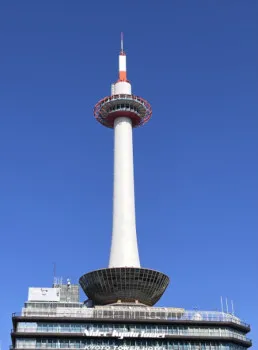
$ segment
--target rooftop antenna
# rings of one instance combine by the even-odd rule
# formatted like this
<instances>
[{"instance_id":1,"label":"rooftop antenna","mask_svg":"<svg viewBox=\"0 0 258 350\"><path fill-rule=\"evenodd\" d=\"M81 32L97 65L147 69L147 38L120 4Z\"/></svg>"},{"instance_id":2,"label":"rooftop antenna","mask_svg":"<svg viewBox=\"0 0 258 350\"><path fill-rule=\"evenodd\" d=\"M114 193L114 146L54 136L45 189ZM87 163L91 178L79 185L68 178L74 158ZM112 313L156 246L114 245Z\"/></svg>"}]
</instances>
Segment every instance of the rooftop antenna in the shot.
<instances>
[{"instance_id":1,"label":"rooftop antenna","mask_svg":"<svg viewBox=\"0 0 258 350\"><path fill-rule=\"evenodd\" d=\"M54 285L55 285L57 281L56 280L56 264L57 263L53 262L53 281Z\"/></svg>"},{"instance_id":2,"label":"rooftop antenna","mask_svg":"<svg viewBox=\"0 0 258 350\"><path fill-rule=\"evenodd\" d=\"M233 300L231 300L232 314L234 315L235 314L234 309L234 305Z\"/></svg>"},{"instance_id":3,"label":"rooftop antenna","mask_svg":"<svg viewBox=\"0 0 258 350\"><path fill-rule=\"evenodd\" d=\"M225 299L226 303L226 311L228 314L228 302L227 298Z\"/></svg>"},{"instance_id":4,"label":"rooftop antenna","mask_svg":"<svg viewBox=\"0 0 258 350\"><path fill-rule=\"evenodd\" d=\"M56 264L54 261L53 266L53 275L55 279L56 276Z\"/></svg>"},{"instance_id":5,"label":"rooftop antenna","mask_svg":"<svg viewBox=\"0 0 258 350\"><path fill-rule=\"evenodd\" d=\"M223 301L223 297L221 295L221 308L223 314L224 312Z\"/></svg>"}]
</instances>

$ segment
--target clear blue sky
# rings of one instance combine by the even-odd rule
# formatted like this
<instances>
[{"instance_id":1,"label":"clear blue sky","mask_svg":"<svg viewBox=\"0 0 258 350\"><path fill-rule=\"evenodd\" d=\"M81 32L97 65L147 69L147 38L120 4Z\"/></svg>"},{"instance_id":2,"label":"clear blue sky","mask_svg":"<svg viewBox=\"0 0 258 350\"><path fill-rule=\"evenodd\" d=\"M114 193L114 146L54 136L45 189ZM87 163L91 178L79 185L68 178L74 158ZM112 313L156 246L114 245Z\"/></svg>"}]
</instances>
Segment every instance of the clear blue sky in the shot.
<instances>
[{"instance_id":1,"label":"clear blue sky","mask_svg":"<svg viewBox=\"0 0 258 350\"><path fill-rule=\"evenodd\" d=\"M171 276L171 285L158 305L206 309L220 309L220 295L234 300L236 313L253 326L254 349L258 347L257 294L258 165L257 70L257 2L252 0L100 1L1 1L0 8L0 165L0 229L1 235L0 274L1 278L0 301L0 335L3 350L10 344L11 314L21 309L29 286L51 286L54 261L57 265L57 275L77 281L83 273L107 266L111 234L112 200L113 134L94 120L92 110L97 101L110 93L110 84L117 79L117 60L120 31L124 31L129 75L134 93L149 100L153 108L153 119L144 127L134 131L137 226L142 266L160 270Z\"/></svg>"}]
</instances>

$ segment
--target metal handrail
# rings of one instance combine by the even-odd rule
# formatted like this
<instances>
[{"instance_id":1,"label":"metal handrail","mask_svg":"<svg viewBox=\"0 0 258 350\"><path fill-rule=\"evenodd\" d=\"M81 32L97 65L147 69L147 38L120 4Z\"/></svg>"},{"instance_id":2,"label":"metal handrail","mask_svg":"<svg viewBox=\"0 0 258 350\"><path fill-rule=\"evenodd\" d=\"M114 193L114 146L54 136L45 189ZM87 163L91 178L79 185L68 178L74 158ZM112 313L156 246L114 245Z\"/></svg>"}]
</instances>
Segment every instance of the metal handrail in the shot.
<instances>
[{"instance_id":1,"label":"metal handrail","mask_svg":"<svg viewBox=\"0 0 258 350\"><path fill-rule=\"evenodd\" d=\"M42 309L38 310L35 310L27 308L29 309L24 309L22 313L14 313L13 316L34 316L57 317L91 318L104 319L117 319L144 320L163 320L206 321L227 322L231 322L249 328L250 325L242 321L234 315L221 312L191 311L187 311L179 313L175 313L171 316L167 312L162 312L162 316L160 311L155 312L147 310L139 310L138 314L139 313L146 315L136 315L137 311L131 310L121 310L115 309L111 310L101 309L95 309L83 308L77 312L72 312L62 311L61 308L53 310L54 311L49 310L43 311ZM156 313L160 313L157 317ZM120 310L121 314L118 313ZM128 317L128 312L130 313Z\"/></svg>"}]
</instances>

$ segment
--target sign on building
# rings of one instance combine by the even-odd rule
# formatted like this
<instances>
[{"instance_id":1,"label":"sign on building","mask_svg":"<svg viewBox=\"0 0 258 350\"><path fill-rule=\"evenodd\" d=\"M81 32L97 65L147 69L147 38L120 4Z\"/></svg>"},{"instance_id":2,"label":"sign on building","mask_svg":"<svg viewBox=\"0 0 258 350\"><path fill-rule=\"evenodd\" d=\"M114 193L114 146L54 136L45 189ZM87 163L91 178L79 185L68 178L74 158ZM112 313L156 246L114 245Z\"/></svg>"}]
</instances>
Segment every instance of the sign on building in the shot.
<instances>
[{"instance_id":1,"label":"sign on building","mask_svg":"<svg viewBox=\"0 0 258 350\"><path fill-rule=\"evenodd\" d=\"M56 301L56 302L60 301L60 288L29 288L28 299L28 301Z\"/></svg>"}]
</instances>

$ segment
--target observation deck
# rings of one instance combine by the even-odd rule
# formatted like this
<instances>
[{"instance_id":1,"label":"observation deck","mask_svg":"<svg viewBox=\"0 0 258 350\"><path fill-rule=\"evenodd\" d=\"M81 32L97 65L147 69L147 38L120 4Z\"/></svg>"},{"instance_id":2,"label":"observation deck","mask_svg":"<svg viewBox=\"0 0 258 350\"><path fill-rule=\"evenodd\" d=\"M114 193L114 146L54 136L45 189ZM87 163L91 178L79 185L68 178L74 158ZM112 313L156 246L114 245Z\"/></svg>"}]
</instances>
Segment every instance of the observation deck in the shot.
<instances>
[{"instance_id":1,"label":"observation deck","mask_svg":"<svg viewBox=\"0 0 258 350\"><path fill-rule=\"evenodd\" d=\"M151 118L152 112L151 105L144 99L140 97L134 95L122 94L114 95L104 98L97 103L94 108L94 115L97 121L103 125L109 128L113 128L115 118L120 117L126 117L131 118L133 127L138 127L146 123Z\"/></svg>"}]
</instances>

